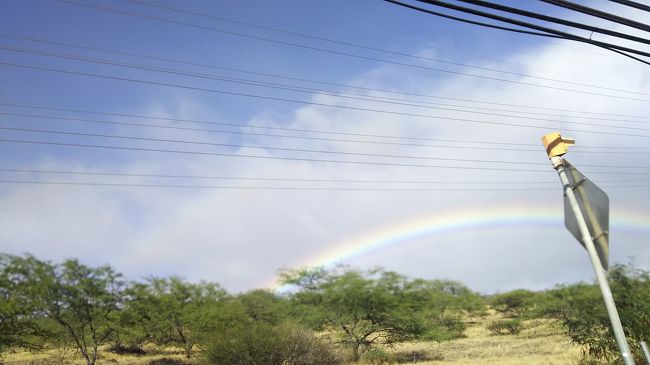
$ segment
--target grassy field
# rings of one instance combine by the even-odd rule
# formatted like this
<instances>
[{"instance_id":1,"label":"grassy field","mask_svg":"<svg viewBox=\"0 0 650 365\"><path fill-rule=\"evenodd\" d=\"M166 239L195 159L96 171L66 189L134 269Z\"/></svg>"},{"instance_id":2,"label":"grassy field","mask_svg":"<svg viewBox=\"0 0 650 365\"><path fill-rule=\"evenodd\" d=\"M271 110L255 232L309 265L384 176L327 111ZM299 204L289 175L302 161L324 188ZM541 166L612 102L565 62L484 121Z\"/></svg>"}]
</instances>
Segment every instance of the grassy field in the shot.
<instances>
[{"instance_id":1,"label":"grassy field","mask_svg":"<svg viewBox=\"0 0 650 365\"><path fill-rule=\"evenodd\" d=\"M579 347L571 343L570 339L563 335L558 327L547 320L524 321L524 329L517 335L493 335L487 330L486 324L499 318L490 316L472 321L465 332L466 338L440 343L425 343L405 344L396 350L404 352L415 351L422 351L428 354L430 358L439 358L440 360L417 362L423 365L451 364L466 365L512 365L529 364L552 365L577 364L582 356Z\"/></svg>"},{"instance_id":2,"label":"grassy field","mask_svg":"<svg viewBox=\"0 0 650 365\"><path fill-rule=\"evenodd\" d=\"M529 364L552 365L577 364L581 357L580 348L572 344L568 338L562 334L558 327L547 320L534 320L524 322L524 329L518 335L492 335L486 327L488 323L500 319L495 314L469 320L465 338L441 343L428 342L408 343L398 346L394 351L406 356L411 360L401 363L414 363L411 356L415 356L418 364L427 365L453 364L464 365L510 365ZM179 351L171 349L159 350L148 349L149 356L128 356L102 352L102 356L97 365L132 364L142 365L146 364L167 365L186 363L199 364L199 360L187 362ZM35 354L24 352L9 353L5 360L6 365L73 364L84 364L80 359L76 359L72 353L66 358L61 351L52 351L47 353ZM418 361L423 357L430 359L426 361Z\"/></svg>"}]
</instances>

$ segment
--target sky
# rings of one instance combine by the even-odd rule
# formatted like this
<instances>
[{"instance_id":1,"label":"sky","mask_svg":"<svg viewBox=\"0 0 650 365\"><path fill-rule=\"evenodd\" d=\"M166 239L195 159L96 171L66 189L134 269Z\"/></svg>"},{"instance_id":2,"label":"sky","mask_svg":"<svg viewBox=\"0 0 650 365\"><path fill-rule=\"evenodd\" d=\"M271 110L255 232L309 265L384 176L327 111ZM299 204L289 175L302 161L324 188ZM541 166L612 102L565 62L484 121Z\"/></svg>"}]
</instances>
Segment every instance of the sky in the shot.
<instances>
[{"instance_id":1,"label":"sky","mask_svg":"<svg viewBox=\"0 0 650 365\"><path fill-rule=\"evenodd\" d=\"M584 249L564 227L562 188L539 139L554 130L577 141L565 157L608 194L610 207L610 261L650 270L650 66L586 44L505 32L443 19L377 0L343 1L173 1L9 0L0 3L0 253L30 253L47 260L77 258L89 265L109 264L133 281L151 275L217 282L232 293L276 285L278 269L346 264L357 268L383 267L415 278L459 280L483 294L522 288L539 290L565 283L593 280L594 273ZM545 4L529 2L527 9L645 36L639 32ZM619 5L599 1L582 3L648 23L650 15ZM607 42L613 39L584 31L578 34Z\"/></svg>"}]
</instances>

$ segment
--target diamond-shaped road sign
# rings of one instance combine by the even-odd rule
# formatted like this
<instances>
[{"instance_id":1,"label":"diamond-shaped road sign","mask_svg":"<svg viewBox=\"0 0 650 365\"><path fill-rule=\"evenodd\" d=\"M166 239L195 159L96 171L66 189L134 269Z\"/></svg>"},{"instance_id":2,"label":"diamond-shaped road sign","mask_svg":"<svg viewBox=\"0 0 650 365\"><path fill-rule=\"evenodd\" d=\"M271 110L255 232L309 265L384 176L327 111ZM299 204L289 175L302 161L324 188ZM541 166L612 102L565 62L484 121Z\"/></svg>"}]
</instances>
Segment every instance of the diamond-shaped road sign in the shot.
<instances>
[{"instance_id":1,"label":"diamond-shaped road sign","mask_svg":"<svg viewBox=\"0 0 650 365\"><path fill-rule=\"evenodd\" d=\"M580 209L584 217L602 265L605 270L608 270L609 242L609 199L606 193L588 179L564 158L563 162L567 175ZM567 228L580 243L584 246L576 218L566 196L565 195L564 202L565 224Z\"/></svg>"}]
</instances>

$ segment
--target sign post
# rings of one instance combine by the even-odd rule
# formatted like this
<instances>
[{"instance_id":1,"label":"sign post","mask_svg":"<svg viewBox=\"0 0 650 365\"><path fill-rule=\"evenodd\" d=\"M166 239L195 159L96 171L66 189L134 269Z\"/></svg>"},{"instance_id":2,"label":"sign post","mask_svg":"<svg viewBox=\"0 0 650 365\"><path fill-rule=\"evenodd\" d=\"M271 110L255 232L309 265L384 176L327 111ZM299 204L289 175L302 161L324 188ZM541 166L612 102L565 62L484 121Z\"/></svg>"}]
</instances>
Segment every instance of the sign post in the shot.
<instances>
[{"instance_id":1,"label":"sign post","mask_svg":"<svg viewBox=\"0 0 650 365\"><path fill-rule=\"evenodd\" d=\"M565 199L565 223L571 232L586 249L591 260L609 316L613 331L625 365L635 365L632 357L606 276L606 271L608 264L608 221L602 217L608 217L608 202L606 194L598 189L605 197L607 204L605 208L589 195L589 185L597 188L594 184L584 185L588 180L561 157L568 151L568 146L575 143L574 139L564 138L556 132L542 136L542 141L552 164L558 174L563 187ZM598 248L594 242L598 242ZM575 192L579 193L577 198Z\"/></svg>"}]
</instances>

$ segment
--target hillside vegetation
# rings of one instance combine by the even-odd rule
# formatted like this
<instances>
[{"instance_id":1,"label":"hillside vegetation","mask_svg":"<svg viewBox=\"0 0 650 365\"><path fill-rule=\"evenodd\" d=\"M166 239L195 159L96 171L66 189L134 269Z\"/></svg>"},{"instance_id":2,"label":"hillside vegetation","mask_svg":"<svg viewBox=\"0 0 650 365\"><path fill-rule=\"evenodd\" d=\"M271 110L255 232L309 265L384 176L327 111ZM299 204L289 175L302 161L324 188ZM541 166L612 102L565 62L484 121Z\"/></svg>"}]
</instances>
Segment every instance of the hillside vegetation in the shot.
<instances>
[{"instance_id":1,"label":"hillside vegetation","mask_svg":"<svg viewBox=\"0 0 650 365\"><path fill-rule=\"evenodd\" d=\"M152 277L140 282L128 282L109 266L89 267L76 260L52 263L29 256L0 255L0 351L6 364L145 364L312 365L417 363L426 364L605 364L617 361L617 348L609 329L607 316L597 287L583 283L564 286L542 292L519 290L485 297L454 281L413 279L382 269L364 271L346 267L333 269L309 268L282 271L281 278L287 289L282 296L262 289L236 295L229 294L216 283L191 283L177 277L159 278ZM617 265L610 272L610 280L628 338L637 358L641 361L638 342L650 338L650 279L647 272Z\"/></svg>"}]
</instances>

